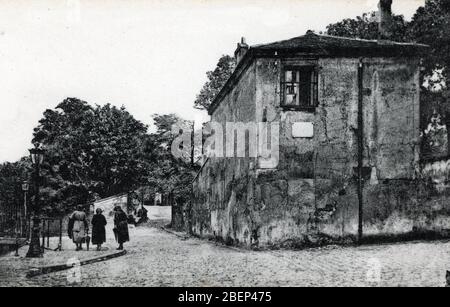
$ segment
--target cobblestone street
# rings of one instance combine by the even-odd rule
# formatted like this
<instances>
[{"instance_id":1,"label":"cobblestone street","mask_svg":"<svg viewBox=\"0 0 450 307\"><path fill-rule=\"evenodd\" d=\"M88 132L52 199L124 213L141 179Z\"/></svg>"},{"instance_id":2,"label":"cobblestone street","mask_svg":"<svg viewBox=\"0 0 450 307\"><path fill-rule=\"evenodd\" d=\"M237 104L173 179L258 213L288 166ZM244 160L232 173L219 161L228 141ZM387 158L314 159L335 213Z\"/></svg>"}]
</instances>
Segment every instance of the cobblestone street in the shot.
<instances>
[{"instance_id":1,"label":"cobblestone street","mask_svg":"<svg viewBox=\"0 0 450 307\"><path fill-rule=\"evenodd\" d=\"M358 247L331 247L301 251L265 251L261 252L232 249L209 242L193 238L184 239L157 228L142 227L130 230L132 241L126 245L129 254L115 259L81 267L81 283L76 283L71 277L72 271L64 271L27 279L25 275L26 271L26 260L21 258L7 257L0 258L0 286L140 286L235 286L239 287L252 286L445 286L445 270L450 268L450 242L444 242L395 244ZM74 255L73 251L64 251L67 255ZM109 249L113 248L114 242L109 242ZM95 252L85 252L95 256ZM83 258L87 255L78 254Z\"/></svg>"}]
</instances>

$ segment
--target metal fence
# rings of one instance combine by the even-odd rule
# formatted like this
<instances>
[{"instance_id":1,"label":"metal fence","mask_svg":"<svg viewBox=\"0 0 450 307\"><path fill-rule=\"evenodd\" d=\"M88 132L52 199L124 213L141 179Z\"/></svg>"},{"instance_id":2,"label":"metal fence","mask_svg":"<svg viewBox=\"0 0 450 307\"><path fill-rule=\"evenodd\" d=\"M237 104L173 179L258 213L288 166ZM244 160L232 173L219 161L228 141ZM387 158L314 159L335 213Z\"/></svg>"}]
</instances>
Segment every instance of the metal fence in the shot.
<instances>
[{"instance_id":1,"label":"metal fence","mask_svg":"<svg viewBox=\"0 0 450 307\"><path fill-rule=\"evenodd\" d=\"M0 203L0 237L21 238L28 238L29 222L25 215L25 209L23 205L22 206L11 204L4 203Z\"/></svg>"},{"instance_id":2,"label":"metal fence","mask_svg":"<svg viewBox=\"0 0 450 307\"><path fill-rule=\"evenodd\" d=\"M45 249L55 251L62 251L62 247L63 225L63 217L44 217L40 220L42 221L41 228L42 244L42 248ZM57 238L57 240L53 240L53 238Z\"/></svg>"}]
</instances>

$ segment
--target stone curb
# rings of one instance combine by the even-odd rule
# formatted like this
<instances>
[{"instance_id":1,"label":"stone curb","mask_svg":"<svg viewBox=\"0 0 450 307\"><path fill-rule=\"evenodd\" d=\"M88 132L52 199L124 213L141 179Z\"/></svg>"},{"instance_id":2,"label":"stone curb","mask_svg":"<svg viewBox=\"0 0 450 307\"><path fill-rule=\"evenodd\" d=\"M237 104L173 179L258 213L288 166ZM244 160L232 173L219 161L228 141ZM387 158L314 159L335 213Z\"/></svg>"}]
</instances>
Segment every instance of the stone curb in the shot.
<instances>
[{"instance_id":1,"label":"stone curb","mask_svg":"<svg viewBox=\"0 0 450 307\"><path fill-rule=\"evenodd\" d=\"M238 252L242 252L240 253L247 251L247 250L221 244L215 241L206 241L196 237L195 236L185 235L184 236L177 233L166 228L161 226L160 229L168 233L176 236L184 240L186 240L190 238L195 238L200 240L214 245L220 247L232 250Z\"/></svg>"},{"instance_id":2,"label":"stone curb","mask_svg":"<svg viewBox=\"0 0 450 307\"><path fill-rule=\"evenodd\" d=\"M56 265L40 267L29 270L25 277L30 278L51 273L66 270L73 268L76 264L62 264L60 265ZM116 258L127 254L126 250L118 252L82 261L80 261L80 266L91 264L108 260Z\"/></svg>"},{"instance_id":3,"label":"stone curb","mask_svg":"<svg viewBox=\"0 0 450 307\"><path fill-rule=\"evenodd\" d=\"M192 236L186 235L182 235L166 228L162 226L160 226L160 229L168 233L176 236L184 240L185 240L191 237Z\"/></svg>"}]
</instances>

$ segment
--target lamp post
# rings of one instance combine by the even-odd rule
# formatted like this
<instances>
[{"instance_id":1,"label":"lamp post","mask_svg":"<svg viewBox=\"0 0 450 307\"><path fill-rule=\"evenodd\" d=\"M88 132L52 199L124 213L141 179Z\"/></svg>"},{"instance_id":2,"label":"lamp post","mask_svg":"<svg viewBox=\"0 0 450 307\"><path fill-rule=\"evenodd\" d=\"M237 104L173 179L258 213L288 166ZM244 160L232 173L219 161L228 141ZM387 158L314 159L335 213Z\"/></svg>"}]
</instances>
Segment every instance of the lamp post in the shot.
<instances>
[{"instance_id":1,"label":"lamp post","mask_svg":"<svg viewBox=\"0 0 450 307\"><path fill-rule=\"evenodd\" d=\"M24 194L24 214L23 219L24 223L22 227L22 231L26 233L27 233L28 212L27 211L27 198L29 189L29 185L27 181L24 181L22 185L22 190Z\"/></svg>"},{"instance_id":2,"label":"lamp post","mask_svg":"<svg viewBox=\"0 0 450 307\"><path fill-rule=\"evenodd\" d=\"M30 154L32 163L34 167L34 176L35 192L35 196L33 210L33 226L31 234L30 246L28 252L26 256L28 258L34 258L41 257L43 253L40 244L40 222L41 222L39 214L40 214L39 209L40 209L39 202L39 194L40 167L43 161L44 155L44 150L40 149L37 147L30 150Z\"/></svg>"}]
</instances>

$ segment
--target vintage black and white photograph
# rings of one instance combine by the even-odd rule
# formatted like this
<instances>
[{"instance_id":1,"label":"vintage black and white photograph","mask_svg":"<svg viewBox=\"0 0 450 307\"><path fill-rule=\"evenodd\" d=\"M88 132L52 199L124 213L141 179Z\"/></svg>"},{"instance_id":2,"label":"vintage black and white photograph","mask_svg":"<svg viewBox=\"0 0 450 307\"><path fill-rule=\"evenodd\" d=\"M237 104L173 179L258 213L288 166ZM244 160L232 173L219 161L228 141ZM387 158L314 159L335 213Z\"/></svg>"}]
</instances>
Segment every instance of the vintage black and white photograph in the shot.
<instances>
[{"instance_id":1,"label":"vintage black and white photograph","mask_svg":"<svg viewBox=\"0 0 450 307\"><path fill-rule=\"evenodd\" d=\"M213 304L218 302L271 303L278 299L274 288L320 287L450 287L450 89L450 0L38 0L0 0L0 71L2 75L0 101L0 287L142 287L179 289L171 299L183 303Z\"/></svg>"}]
</instances>

